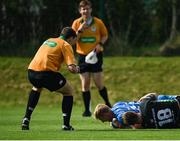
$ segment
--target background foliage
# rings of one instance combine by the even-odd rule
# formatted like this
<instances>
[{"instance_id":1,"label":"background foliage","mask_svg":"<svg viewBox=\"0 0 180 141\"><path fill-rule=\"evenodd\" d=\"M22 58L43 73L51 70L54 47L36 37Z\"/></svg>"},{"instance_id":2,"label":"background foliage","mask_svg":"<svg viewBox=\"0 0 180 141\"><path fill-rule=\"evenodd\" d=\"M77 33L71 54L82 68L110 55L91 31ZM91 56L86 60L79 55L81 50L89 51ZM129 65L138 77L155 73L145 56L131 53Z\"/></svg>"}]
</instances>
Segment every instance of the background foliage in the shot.
<instances>
[{"instance_id":1,"label":"background foliage","mask_svg":"<svg viewBox=\"0 0 180 141\"><path fill-rule=\"evenodd\" d=\"M180 15L180 0L108 0L91 0L93 4L93 15L102 18L108 28L110 35L109 41L106 46L105 55L158 55L159 47L163 44L170 38L171 32L173 32L176 38L180 29L179 19ZM1 19L0 30L0 47L4 49L0 49L0 55L13 56L31 56L34 52L45 39L49 37L57 37L62 27L67 26L71 26L73 20L79 17L78 6L79 0L55 0L51 1L47 0L30 0L26 1L22 0L0 0L0 15Z\"/></svg>"}]
</instances>

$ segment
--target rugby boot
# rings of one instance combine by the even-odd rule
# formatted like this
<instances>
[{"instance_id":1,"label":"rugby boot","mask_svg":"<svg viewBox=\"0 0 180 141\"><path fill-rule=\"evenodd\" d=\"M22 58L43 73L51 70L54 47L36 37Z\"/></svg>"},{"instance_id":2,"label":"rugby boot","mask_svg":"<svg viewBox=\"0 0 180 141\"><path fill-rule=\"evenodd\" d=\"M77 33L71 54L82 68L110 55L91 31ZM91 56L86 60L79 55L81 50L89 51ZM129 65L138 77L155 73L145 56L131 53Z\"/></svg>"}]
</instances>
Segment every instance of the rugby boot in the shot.
<instances>
[{"instance_id":1,"label":"rugby boot","mask_svg":"<svg viewBox=\"0 0 180 141\"><path fill-rule=\"evenodd\" d=\"M22 126L22 130L29 130L29 124L30 120L29 119L25 117L24 119L23 117L21 128Z\"/></svg>"},{"instance_id":2,"label":"rugby boot","mask_svg":"<svg viewBox=\"0 0 180 141\"><path fill-rule=\"evenodd\" d=\"M73 127L69 125L70 126L63 125L62 128L62 130L67 131L73 131L75 129Z\"/></svg>"},{"instance_id":3,"label":"rugby boot","mask_svg":"<svg viewBox=\"0 0 180 141\"><path fill-rule=\"evenodd\" d=\"M84 117L91 117L92 113L89 111L83 111L85 112L81 115Z\"/></svg>"}]
</instances>

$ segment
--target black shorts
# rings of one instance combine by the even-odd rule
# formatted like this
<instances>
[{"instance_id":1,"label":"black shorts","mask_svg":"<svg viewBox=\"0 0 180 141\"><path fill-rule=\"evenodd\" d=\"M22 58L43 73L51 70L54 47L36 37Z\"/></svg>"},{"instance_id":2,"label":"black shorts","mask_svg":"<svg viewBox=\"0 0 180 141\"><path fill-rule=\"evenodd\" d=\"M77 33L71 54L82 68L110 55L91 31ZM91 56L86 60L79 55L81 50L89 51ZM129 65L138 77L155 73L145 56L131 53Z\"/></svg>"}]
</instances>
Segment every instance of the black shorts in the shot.
<instances>
[{"instance_id":1,"label":"black shorts","mask_svg":"<svg viewBox=\"0 0 180 141\"><path fill-rule=\"evenodd\" d=\"M55 91L61 88L66 84L66 80L61 74L57 72L47 71L38 71L28 70L28 78L31 83L31 84L37 88L45 88L51 91Z\"/></svg>"},{"instance_id":2,"label":"black shorts","mask_svg":"<svg viewBox=\"0 0 180 141\"><path fill-rule=\"evenodd\" d=\"M98 62L95 64L89 64L85 62L85 59L86 55L83 55L79 54L78 64L80 68L80 73L89 72L95 73L96 72L102 72L103 68L102 70L103 58L103 53L101 52L97 54Z\"/></svg>"}]
</instances>

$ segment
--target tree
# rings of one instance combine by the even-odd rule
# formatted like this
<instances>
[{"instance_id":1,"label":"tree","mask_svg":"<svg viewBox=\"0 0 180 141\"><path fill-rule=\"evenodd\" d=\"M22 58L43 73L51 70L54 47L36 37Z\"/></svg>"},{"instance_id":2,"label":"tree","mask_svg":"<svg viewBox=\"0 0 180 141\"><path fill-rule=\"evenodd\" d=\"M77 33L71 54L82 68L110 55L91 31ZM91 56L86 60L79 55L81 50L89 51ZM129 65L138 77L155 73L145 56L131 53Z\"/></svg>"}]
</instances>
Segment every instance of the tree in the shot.
<instances>
[{"instance_id":1,"label":"tree","mask_svg":"<svg viewBox=\"0 0 180 141\"><path fill-rule=\"evenodd\" d=\"M175 40L177 33L177 26L176 28L177 22L177 0L172 0L172 20L171 29L170 36L169 40L172 41L173 41L174 38Z\"/></svg>"},{"instance_id":2,"label":"tree","mask_svg":"<svg viewBox=\"0 0 180 141\"><path fill-rule=\"evenodd\" d=\"M177 0L170 0L171 3L172 13L171 29L169 37L165 42L160 48L160 51L162 55L180 55L180 43L176 43L176 40L179 40L179 37L177 35Z\"/></svg>"}]
</instances>

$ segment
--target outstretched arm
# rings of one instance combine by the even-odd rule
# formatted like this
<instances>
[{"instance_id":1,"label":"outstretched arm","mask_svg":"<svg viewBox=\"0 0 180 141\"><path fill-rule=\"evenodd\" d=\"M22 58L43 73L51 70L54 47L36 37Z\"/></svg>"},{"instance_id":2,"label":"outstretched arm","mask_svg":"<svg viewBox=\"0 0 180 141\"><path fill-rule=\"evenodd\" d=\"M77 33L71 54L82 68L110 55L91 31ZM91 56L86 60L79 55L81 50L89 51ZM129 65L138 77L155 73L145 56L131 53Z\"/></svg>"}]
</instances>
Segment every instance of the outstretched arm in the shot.
<instances>
[{"instance_id":1,"label":"outstretched arm","mask_svg":"<svg viewBox=\"0 0 180 141\"><path fill-rule=\"evenodd\" d=\"M153 100L156 100L157 99L157 95L159 94L156 93L149 93L139 99L138 101L141 102L146 99L148 98L149 100L149 98Z\"/></svg>"}]
</instances>

